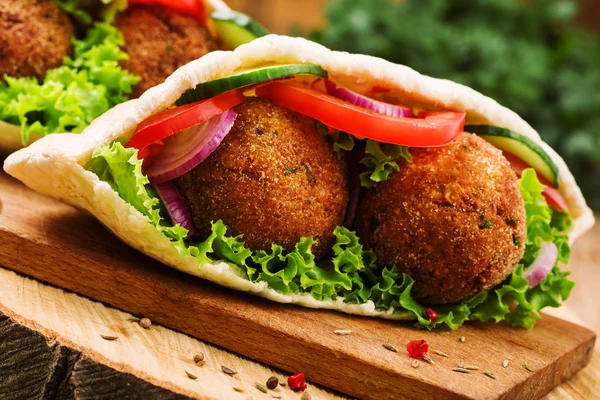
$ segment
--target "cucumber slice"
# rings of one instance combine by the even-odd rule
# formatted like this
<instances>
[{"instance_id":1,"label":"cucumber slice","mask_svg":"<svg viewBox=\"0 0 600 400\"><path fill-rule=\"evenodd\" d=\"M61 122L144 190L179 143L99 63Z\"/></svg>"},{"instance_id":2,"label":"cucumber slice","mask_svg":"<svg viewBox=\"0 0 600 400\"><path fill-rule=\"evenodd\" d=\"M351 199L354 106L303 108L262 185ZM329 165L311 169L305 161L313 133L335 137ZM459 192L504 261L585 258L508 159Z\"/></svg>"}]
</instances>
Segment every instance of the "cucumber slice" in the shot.
<instances>
[{"instance_id":1,"label":"cucumber slice","mask_svg":"<svg viewBox=\"0 0 600 400\"><path fill-rule=\"evenodd\" d=\"M226 45L233 50L243 44L250 42L259 37L268 35L270 32L260 24L248 16L242 13L230 10L218 10L211 13L211 17L220 36Z\"/></svg>"},{"instance_id":2,"label":"cucumber slice","mask_svg":"<svg viewBox=\"0 0 600 400\"><path fill-rule=\"evenodd\" d=\"M241 70L231 76L203 83L198 85L193 89L189 89L177 100L176 105L179 106L199 101L210 98L227 91L255 84L298 75L312 75L324 78L327 78L327 72L317 65L305 64L287 64L285 65L273 65L265 67Z\"/></svg>"},{"instance_id":3,"label":"cucumber slice","mask_svg":"<svg viewBox=\"0 0 600 400\"><path fill-rule=\"evenodd\" d=\"M481 137L495 146L516 156L524 161L552 183L556 187L558 187L558 178L559 172L558 168L547 153L537 144L527 137L508 129L485 125L469 125L464 128L467 132L474 133Z\"/></svg>"}]
</instances>

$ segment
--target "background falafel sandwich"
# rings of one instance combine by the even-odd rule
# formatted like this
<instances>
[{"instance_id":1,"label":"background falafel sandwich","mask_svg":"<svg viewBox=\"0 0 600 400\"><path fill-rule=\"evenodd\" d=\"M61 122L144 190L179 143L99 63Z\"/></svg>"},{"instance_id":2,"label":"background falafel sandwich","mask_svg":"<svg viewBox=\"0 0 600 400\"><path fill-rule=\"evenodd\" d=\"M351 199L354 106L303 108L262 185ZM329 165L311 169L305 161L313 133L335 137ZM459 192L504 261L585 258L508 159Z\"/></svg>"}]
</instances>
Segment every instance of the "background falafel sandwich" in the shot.
<instances>
[{"instance_id":1,"label":"background falafel sandwich","mask_svg":"<svg viewBox=\"0 0 600 400\"><path fill-rule=\"evenodd\" d=\"M444 324L454 330L469 319L507 321L516 326L532 327L544 306L558 307L574 288L565 271L572 241L593 225L594 218L565 163L526 122L491 99L457 83L423 76L407 67L366 56L335 52L304 39L270 35L228 52L215 51L183 67L136 100L121 104L101 116L79 135L51 135L8 157L5 170L32 188L90 211L126 243L174 268L217 283L276 301L361 315L410 320L429 329Z\"/></svg>"},{"instance_id":2,"label":"background falafel sandwich","mask_svg":"<svg viewBox=\"0 0 600 400\"><path fill-rule=\"evenodd\" d=\"M0 5L0 116L0 153L12 152L50 133L80 132L94 119L115 105L132 98L137 98L146 90L162 82L179 67L214 50L233 48L237 45L228 40L233 21L240 21L259 33L265 29L242 14L231 11L221 0L1 0ZM216 11L214 18L208 16Z\"/></svg>"}]
</instances>

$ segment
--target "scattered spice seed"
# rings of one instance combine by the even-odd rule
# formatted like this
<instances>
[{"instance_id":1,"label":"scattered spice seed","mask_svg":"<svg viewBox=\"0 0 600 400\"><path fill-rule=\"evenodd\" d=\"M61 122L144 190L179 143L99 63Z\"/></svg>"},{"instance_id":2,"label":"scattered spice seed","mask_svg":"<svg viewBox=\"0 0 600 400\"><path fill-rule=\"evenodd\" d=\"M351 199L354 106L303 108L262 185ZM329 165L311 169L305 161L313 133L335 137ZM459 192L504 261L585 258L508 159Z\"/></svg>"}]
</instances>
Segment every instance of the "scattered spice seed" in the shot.
<instances>
[{"instance_id":1,"label":"scattered spice seed","mask_svg":"<svg viewBox=\"0 0 600 400\"><path fill-rule=\"evenodd\" d=\"M284 378L280 377L279 380L279 385L282 386L286 386L286 383Z\"/></svg>"},{"instance_id":2,"label":"scattered spice seed","mask_svg":"<svg viewBox=\"0 0 600 400\"><path fill-rule=\"evenodd\" d=\"M481 369L477 366L464 366L464 369L471 370L478 370Z\"/></svg>"},{"instance_id":3,"label":"scattered spice seed","mask_svg":"<svg viewBox=\"0 0 600 400\"><path fill-rule=\"evenodd\" d=\"M384 346L383 347L388 350L394 352L398 352L397 348L390 344L386 343L382 345Z\"/></svg>"},{"instance_id":4,"label":"scattered spice seed","mask_svg":"<svg viewBox=\"0 0 600 400\"><path fill-rule=\"evenodd\" d=\"M111 341L117 340L118 338L117 336L109 335L100 334L100 335L104 340Z\"/></svg>"},{"instance_id":5,"label":"scattered spice seed","mask_svg":"<svg viewBox=\"0 0 600 400\"><path fill-rule=\"evenodd\" d=\"M462 361L459 361L458 366L460 368L464 368L464 365Z\"/></svg>"},{"instance_id":6,"label":"scattered spice seed","mask_svg":"<svg viewBox=\"0 0 600 400\"><path fill-rule=\"evenodd\" d=\"M534 371L529 365L526 360L523 364L524 368L528 371L530 372L534 372Z\"/></svg>"},{"instance_id":7,"label":"scattered spice seed","mask_svg":"<svg viewBox=\"0 0 600 400\"><path fill-rule=\"evenodd\" d=\"M425 356L422 357L422 360L428 363L428 364L435 365L435 362L429 357L425 355Z\"/></svg>"},{"instance_id":8,"label":"scattered spice seed","mask_svg":"<svg viewBox=\"0 0 600 400\"><path fill-rule=\"evenodd\" d=\"M129 322L136 322L136 323L140 321L140 318L136 317L128 317L126 320Z\"/></svg>"},{"instance_id":9,"label":"scattered spice seed","mask_svg":"<svg viewBox=\"0 0 600 400\"><path fill-rule=\"evenodd\" d=\"M353 332L351 330L347 329L342 329L338 330L334 330L334 333L337 335L349 335Z\"/></svg>"},{"instance_id":10,"label":"scattered spice seed","mask_svg":"<svg viewBox=\"0 0 600 400\"><path fill-rule=\"evenodd\" d=\"M255 382L255 387L262 392L266 394L268 393L268 390L266 386L261 383L257 382Z\"/></svg>"},{"instance_id":11,"label":"scattered spice seed","mask_svg":"<svg viewBox=\"0 0 600 400\"><path fill-rule=\"evenodd\" d=\"M509 361L508 360L504 360L502 364L503 367L506 368L508 367L509 363Z\"/></svg>"},{"instance_id":12,"label":"scattered spice seed","mask_svg":"<svg viewBox=\"0 0 600 400\"><path fill-rule=\"evenodd\" d=\"M418 368L419 364L420 364L419 360L415 359L416 360L413 360L412 364L411 364L413 368Z\"/></svg>"},{"instance_id":13,"label":"scattered spice seed","mask_svg":"<svg viewBox=\"0 0 600 400\"><path fill-rule=\"evenodd\" d=\"M225 366L221 366L221 370L226 374L230 376L237 374L237 372Z\"/></svg>"},{"instance_id":14,"label":"scattered spice seed","mask_svg":"<svg viewBox=\"0 0 600 400\"><path fill-rule=\"evenodd\" d=\"M237 387L233 387L233 390L237 392L242 393L244 392L244 389L242 388Z\"/></svg>"},{"instance_id":15,"label":"scattered spice seed","mask_svg":"<svg viewBox=\"0 0 600 400\"><path fill-rule=\"evenodd\" d=\"M139 320L139 324L142 328L146 329L150 329L150 328L152 324L151 320L148 318L141 318L143 319Z\"/></svg>"},{"instance_id":16,"label":"scattered spice seed","mask_svg":"<svg viewBox=\"0 0 600 400\"><path fill-rule=\"evenodd\" d=\"M470 371L464 368L453 368L452 371L463 373L470 373Z\"/></svg>"},{"instance_id":17,"label":"scattered spice seed","mask_svg":"<svg viewBox=\"0 0 600 400\"><path fill-rule=\"evenodd\" d=\"M197 378L197 376L186 370L185 371L185 372L188 377L189 378L193 380L196 380Z\"/></svg>"},{"instance_id":18,"label":"scattered spice seed","mask_svg":"<svg viewBox=\"0 0 600 400\"><path fill-rule=\"evenodd\" d=\"M443 357L448 357L450 356L442 351L438 350L434 350L433 352L438 355L442 356Z\"/></svg>"},{"instance_id":19,"label":"scattered spice seed","mask_svg":"<svg viewBox=\"0 0 600 400\"><path fill-rule=\"evenodd\" d=\"M205 357L203 353L201 352L197 353L193 356L194 363L195 362L197 364L204 361Z\"/></svg>"},{"instance_id":20,"label":"scattered spice seed","mask_svg":"<svg viewBox=\"0 0 600 400\"><path fill-rule=\"evenodd\" d=\"M461 343L465 343L466 339L465 336L461 336L459 339L459 340Z\"/></svg>"},{"instance_id":21,"label":"scattered spice seed","mask_svg":"<svg viewBox=\"0 0 600 400\"><path fill-rule=\"evenodd\" d=\"M279 399L283 398L283 396L279 394L273 393L271 393L271 397L278 399Z\"/></svg>"},{"instance_id":22,"label":"scattered spice seed","mask_svg":"<svg viewBox=\"0 0 600 400\"><path fill-rule=\"evenodd\" d=\"M311 400L311 396L308 392L304 391L302 395L300 400Z\"/></svg>"},{"instance_id":23,"label":"scattered spice seed","mask_svg":"<svg viewBox=\"0 0 600 400\"><path fill-rule=\"evenodd\" d=\"M484 370L484 374L489 377L493 379L497 379L495 375L490 371L486 370L485 372Z\"/></svg>"},{"instance_id":24,"label":"scattered spice seed","mask_svg":"<svg viewBox=\"0 0 600 400\"><path fill-rule=\"evenodd\" d=\"M278 387L279 381L275 376L271 376L266 382L266 387L271 390L273 390Z\"/></svg>"}]
</instances>

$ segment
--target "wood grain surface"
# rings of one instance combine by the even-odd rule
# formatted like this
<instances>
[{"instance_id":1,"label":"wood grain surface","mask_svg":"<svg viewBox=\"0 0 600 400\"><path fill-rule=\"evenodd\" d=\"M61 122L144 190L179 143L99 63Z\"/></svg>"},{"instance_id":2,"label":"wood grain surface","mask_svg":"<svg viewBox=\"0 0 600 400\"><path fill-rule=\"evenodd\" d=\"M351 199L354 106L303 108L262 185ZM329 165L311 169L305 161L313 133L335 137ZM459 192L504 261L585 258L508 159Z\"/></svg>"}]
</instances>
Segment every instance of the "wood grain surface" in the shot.
<instances>
[{"instance_id":1,"label":"wood grain surface","mask_svg":"<svg viewBox=\"0 0 600 400\"><path fill-rule=\"evenodd\" d=\"M244 390L245 395L268 399L255 389L254 382L272 375L281 376L281 371L276 371L185 335L154 324L148 331L129 321L131 315L0 268L0 312L13 317L0 316L0 398L39 398L41 393L51 395L43 398L69 399L76 390L86 393L86 399L114 399L117 393L120 399L170 399L189 398L180 393L188 393L194 398L228 399L240 394L232 392L234 384ZM549 400L600 399L600 354L595 353L590 365L569 381L553 390L545 399ZM339 399L337 395L325 392L310 383L308 391L313 399ZM119 339L114 342L96 340L99 332L119 332ZM192 362L192 354L202 351L208 363L201 368L196 368ZM237 370L236 381L226 377L219 371L222 364ZM277 393L285 399L298 399L300 395L279 389ZM189 370L198 376L198 381L181 378L184 370ZM559 310L562 317L578 320L564 307Z\"/></svg>"},{"instance_id":2,"label":"wood grain surface","mask_svg":"<svg viewBox=\"0 0 600 400\"><path fill-rule=\"evenodd\" d=\"M173 399L188 398L211 399L246 399L250 396L256 399L273 398L263 394L255 388L255 382L265 383L270 376L285 377L284 373L154 323L149 329L144 329L137 323L130 320L133 316L102 304L22 276L0 267L0 313L5 317L0 316L0 399L69 398L69 394L77 391L76 399ZM310 383L308 391L314 399L341 399L338 395ZM281 388L272 393L287 399L299 399L300 395L286 388ZM205 356L206 364L198 368L193 361L193 356L199 352ZM226 366L238 372L233 378L221 372L221 366ZM118 336L114 342L101 339L101 334ZM193 373L198 379L189 379L185 371ZM60 392L65 394L60 396L43 395ZM233 387L240 388L244 392L236 392Z\"/></svg>"},{"instance_id":3,"label":"wood grain surface","mask_svg":"<svg viewBox=\"0 0 600 400\"><path fill-rule=\"evenodd\" d=\"M311 310L269 302L243 293L228 290L168 268L125 246L106 231L89 215L29 190L3 173L0 177L0 200L3 204L0 216L0 258L4 266L63 288L69 289L139 315L144 315L165 325L287 371L303 371L313 381L361 398L396 398L400 395L406 398L495 398L525 395L529 398L539 398L570 377L590 361L595 338L593 331L547 316L531 332L500 325L470 323L458 332L426 332L416 330L409 324L349 316L332 312ZM433 355L437 365L422 364L417 370L410 367L411 360L403 349L408 340L426 338L432 347L450 354L448 358ZM483 370L492 370L499 379L493 380L479 372L460 374L451 370L459 361L477 365ZM332 332L337 329L351 329L351 336L338 336ZM397 353L389 352L383 345L389 342L401 350ZM514 367L503 369L500 364L507 358ZM534 371L527 372L522 365L526 360ZM469 338L467 343L459 343L461 334ZM369 379L364 379L364 371L368 371Z\"/></svg>"}]
</instances>

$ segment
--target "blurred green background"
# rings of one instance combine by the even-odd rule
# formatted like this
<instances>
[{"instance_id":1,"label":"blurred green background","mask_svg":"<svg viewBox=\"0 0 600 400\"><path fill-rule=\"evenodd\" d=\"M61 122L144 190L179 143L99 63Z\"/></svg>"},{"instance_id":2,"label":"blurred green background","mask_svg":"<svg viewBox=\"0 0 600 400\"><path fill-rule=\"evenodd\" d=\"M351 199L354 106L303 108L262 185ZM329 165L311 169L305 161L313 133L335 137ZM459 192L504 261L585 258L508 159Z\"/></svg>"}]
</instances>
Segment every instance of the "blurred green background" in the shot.
<instances>
[{"instance_id":1,"label":"blurred green background","mask_svg":"<svg viewBox=\"0 0 600 400\"><path fill-rule=\"evenodd\" d=\"M600 40L598 36L584 30L577 21L600 27L600 0L589 0L581 4L576 0L333 0L305 0L300 7L296 1L268 0L246 2L233 0L230 5L240 7L278 33L290 33L304 35L333 49L373 55L409 66L424 74L453 80L470 86L514 110L540 132L541 136L565 158L591 206L600 212ZM586 6L586 12L580 13L579 6ZM318 26L318 30L310 30L309 26Z\"/></svg>"}]
</instances>

